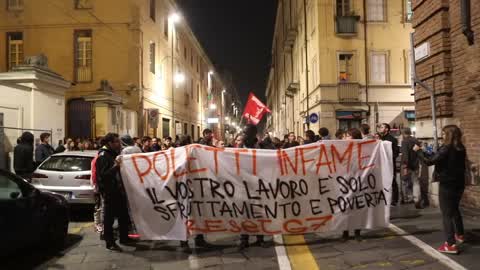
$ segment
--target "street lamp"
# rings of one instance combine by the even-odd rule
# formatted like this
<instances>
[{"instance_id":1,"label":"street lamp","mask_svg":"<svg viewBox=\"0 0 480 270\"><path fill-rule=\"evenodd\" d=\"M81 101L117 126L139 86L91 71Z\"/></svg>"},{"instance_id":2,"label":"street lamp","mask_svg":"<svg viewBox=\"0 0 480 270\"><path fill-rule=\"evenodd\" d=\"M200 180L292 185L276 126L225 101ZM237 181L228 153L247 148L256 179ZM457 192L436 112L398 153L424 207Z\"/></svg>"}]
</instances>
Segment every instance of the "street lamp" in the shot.
<instances>
[{"instance_id":1,"label":"street lamp","mask_svg":"<svg viewBox=\"0 0 480 270\"><path fill-rule=\"evenodd\" d=\"M185 75L183 73L177 72L174 77L174 81L177 86L180 84L182 84L185 80Z\"/></svg>"},{"instance_id":2,"label":"street lamp","mask_svg":"<svg viewBox=\"0 0 480 270\"><path fill-rule=\"evenodd\" d=\"M170 16L170 19L174 24L179 22L181 19L180 15L179 14L175 12L174 14L173 12Z\"/></svg>"}]
</instances>

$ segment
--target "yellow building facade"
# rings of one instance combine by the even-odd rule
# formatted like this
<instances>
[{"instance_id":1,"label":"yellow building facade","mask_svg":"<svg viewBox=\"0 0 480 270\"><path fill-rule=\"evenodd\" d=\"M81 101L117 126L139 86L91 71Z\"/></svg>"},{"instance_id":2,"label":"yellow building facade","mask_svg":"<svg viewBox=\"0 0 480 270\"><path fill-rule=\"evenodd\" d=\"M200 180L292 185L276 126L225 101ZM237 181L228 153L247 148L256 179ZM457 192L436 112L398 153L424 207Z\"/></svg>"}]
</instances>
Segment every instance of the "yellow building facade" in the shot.
<instances>
[{"instance_id":1,"label":"yellow building facade","mask_svg":"<svg viewBox=\"0 0 480 270\"><path fill-rule=\"evenodd\" d=\"M98 137L110 132L133 135L168 136L183 133L198 139L207 124L208 93L218 100L223 87L219 76L207 75L214 67L184 19L170 16L180 11L173 0L55 0L37 1L33 0L13 1L1 0L4 8L0 9L0 55L5 56L0 58L0 72L6 72L29 56L43 54L48 56L48 67L70 81L72 85L66 96L66 134L70 137ZM209 80L217 82L209 84Z\"/></svg>"},{"instance_id":2,"label":"yellow building facade","mask_svg":"<svg viewBox=\"0 0 480 270\"><path fill-rule=\"evenodd\" d=\"M409 33L413 31L410 23L411 15L411 0L281 0L278 7L272 51L272 63L266 91L268 105L273 110L267 122L267 128L278 137L292 131L301 136L308 127L318 133L319 127L328 127L333 138L334 130L358 127L363 123L369 124L373 129L379 123L388 122L395 128L413 126L414 116L414 101L410 84L410 50Z\"/></svg>"}]
</instances>

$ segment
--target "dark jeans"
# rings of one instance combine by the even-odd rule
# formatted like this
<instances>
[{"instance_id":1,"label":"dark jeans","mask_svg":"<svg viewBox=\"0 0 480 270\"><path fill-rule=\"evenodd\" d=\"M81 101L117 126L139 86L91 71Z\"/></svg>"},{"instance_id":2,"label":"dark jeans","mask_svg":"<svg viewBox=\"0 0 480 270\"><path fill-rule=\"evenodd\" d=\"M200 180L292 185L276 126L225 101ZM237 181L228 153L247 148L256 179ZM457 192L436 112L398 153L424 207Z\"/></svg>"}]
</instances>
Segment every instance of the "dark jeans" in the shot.
<instances>
[{"instance_id":1,"label":"dark jeans","mask_svg":"<svg viewBox=\"0 0 480 270\"><path fill-rule=\"evenodd\" d=\"M440 207L443 217L443 223L444 231L448 244L451 245L455 244L455 232L459 235L464 235L464 229L463 220L460 211L459 207L462 196L464 191L464 187L456 187L448 186L440 184L439 193L439 201Z\"/></svg>"},{"instance_id":2,"label":"dark jeans","mask_svg":"<svg viewBox=\"0 0 480 270\"><path fill-rule=\"evenodd\" d=\"M392 186L391 191L392 191L391 204L397 204L399 199L399 190L398 185L396 179L396 168L394 168L394 173L392 182Z\"/></svg>"},{"instance_id":3,"label":"dark jeans","mask_svg":"<svg viewBox=\"0 0 480 270\"><path fill-rule=\"evenodd\" d=\"M120 241L124 241L128 240L128 236L130 221L126 199L119 196L108 196L104 198L104 218L103 222L104 226L104 238L106 242L107 246L113 244L115 240L113 233L113 225L115 218L118 218L119 230Z\"/></svg>"}]
</instances>

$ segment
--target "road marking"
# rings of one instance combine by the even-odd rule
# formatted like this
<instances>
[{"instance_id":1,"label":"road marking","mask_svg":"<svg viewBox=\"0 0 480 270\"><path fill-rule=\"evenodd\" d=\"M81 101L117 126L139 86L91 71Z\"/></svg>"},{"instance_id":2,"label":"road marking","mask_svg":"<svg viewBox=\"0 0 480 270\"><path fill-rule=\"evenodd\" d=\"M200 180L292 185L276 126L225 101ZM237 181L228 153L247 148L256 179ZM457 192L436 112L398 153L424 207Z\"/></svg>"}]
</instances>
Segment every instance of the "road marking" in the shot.
<instances>
[{"instance_id":1,"label":"road marking","mask_svg":"<svg viewBox=\"0 0 480 270\"><path fill-rule=\"evenodd\" d=\"M68 233L71 234L79 234L83 229L93 226L93 222L88 222L84 224L82 224L80 225L75 227L69 228Z\"/></svg>"},{"instance_id":2,"label":"road marking","mask_svg":"<svg viewBox=\"0 0 480 270\"><path fill-rule=\"evenodd\" d=\"M314 270L319 270L319 267L308 246L303 235L284 235L284 242L286 246L286 250L291 264L292 269L300 269L305 270L303 269Z\"/></svg>"},{"instance_id":3,"label":"road marking","mask_svg":"<svg viewBox=\"0 0 480 270\"><path fill-rule=\"evenodd\" d=\"M390 229L421 249L426 253L432 257L436 259L441 263L455 270L468 270L458 263L447 256L439 252L438 251L419 239L393 224L390 224L389 227Z\"/></svg>"},{"instance_id":4,"label":"road marking","mask_svg":"<svg viewBox=\"0 0 480 270\"><path fill-rule=\"evenodd\" d=\"M274 242L276 243L275 247L275 251L276 251L279 268L279 270L292 270L291 265L285 248L283 239L282 235L274 235Z\"/></svg>"}]
</instances>

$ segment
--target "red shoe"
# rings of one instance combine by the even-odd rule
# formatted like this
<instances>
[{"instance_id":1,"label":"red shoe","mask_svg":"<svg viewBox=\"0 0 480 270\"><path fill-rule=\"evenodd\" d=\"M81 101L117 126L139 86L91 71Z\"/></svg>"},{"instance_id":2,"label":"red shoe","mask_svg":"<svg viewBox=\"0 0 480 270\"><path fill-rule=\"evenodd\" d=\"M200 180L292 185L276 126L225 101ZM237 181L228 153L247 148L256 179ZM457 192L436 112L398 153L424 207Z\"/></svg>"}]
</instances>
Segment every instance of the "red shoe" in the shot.
<instances>
[{"instance_id":1,"label":"red shoe","mask_svg":"<svg viewBox=\"0 0 480 270\"><path fill-rule=\"evenodd\" d=\"M459 235L455 234L456 245L457 244L459 245L464 243L465 242L464 235Z\"/></svg>"},{"instance_id":2,"label":"red shoe","mask_svg":"<svg viewBox=\"0 0 480 270\"><path fill-rule=\"evenodd\" d=\"M450 246L446 241L442 246L437 249L439 252L443 253L454 254L458 254L459 252L455 244Z\"/></svg>"}]
</instances>

